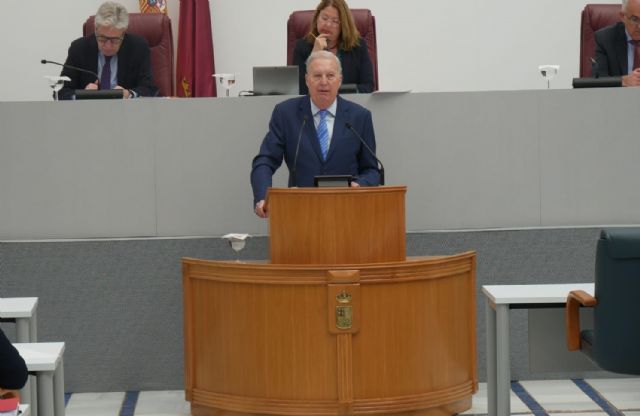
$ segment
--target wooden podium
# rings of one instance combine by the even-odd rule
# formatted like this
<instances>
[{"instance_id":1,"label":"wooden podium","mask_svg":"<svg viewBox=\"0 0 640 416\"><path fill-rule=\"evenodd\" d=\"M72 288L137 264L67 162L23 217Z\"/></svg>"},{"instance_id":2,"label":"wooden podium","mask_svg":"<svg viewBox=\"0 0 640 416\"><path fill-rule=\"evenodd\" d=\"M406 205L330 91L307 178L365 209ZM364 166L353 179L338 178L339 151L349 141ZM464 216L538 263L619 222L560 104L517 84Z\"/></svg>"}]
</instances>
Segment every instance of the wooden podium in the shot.
<instances>
[{"instance_id":1,"label":"wooden podium","mask_svg":"<svg viewBox=\"0 0 640 416\"><path fill-rule=\"evenodd\" d=\"M185 390L194 416L215 415L403 415L454 414L468 409L477 386L475 339L475 253L405 260L404 232L404 186L354 189L270 189L269 202L272 262L268 263L244 263L183 259L185 343Z\"/></svg>"},{"instance_id":2,"label":"wooden podium","mask_svg":"<svg viewBox=\"0 0 640 416\"><path fill-rule=\"evenodd\" d=\"M270 239L270 257L273 264L327 264L372 263L405 260L405 187L378 187L374 188L300 188L269 189L267 202L269 211Z\"/></svg>"}]
</instances>

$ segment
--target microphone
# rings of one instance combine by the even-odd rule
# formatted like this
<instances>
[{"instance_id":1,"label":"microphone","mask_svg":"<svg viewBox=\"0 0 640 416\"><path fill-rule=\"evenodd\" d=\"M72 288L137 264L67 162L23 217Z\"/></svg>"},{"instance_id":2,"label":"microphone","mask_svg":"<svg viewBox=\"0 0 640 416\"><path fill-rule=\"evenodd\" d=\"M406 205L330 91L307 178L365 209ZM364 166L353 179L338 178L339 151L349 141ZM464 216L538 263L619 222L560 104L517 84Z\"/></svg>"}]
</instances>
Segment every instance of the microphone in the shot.
<instances>
[{"instance_id":1,"label":"microphone","mask_svg":"<svg viewBox=\"0 0 640 416\"><path fill-rule=\"evenodd\" d=\"M385 181L384 168L382 163L377 157L374 151L370 147L358 133L349 122L346 122L345 125L360 141L370 153L374 158L380 166L379 170L380 174L380 185L385 186Z\"/></svg>"},{"instance_id":2,"label":"microphone","mask_svg":"<svg viewBox=\"0 0 640 416\"><path fill-rule=\"evenodd\" d=\"M307 115L304 115L303 120L300 127L299 132L293 164L291 175L292 181L292 186L296 186L296 173L297 163L303 130L306 124L308 118Z\"/></svg>"},{"instance_id":3,"label":"microphone","mask_svg":"<svg viewBox=\"0 0 640 416\"><path fill-rule=\"evenodd\" d=\"M42 59L40 64L54 64L62 67L71 69L86 73L93 75L99 83L99 79L98 74L92 71L70 65Z\"/></svg>"},{"instance_id":4,"label":"microphone","mask_svg":"<svg viewBox=\"0 0 640 416\"><path fill-rule=\"evenodd\" d=\"M595 79L599 78L599 65L596 59L592 57L590 59L591 61L592 77L597 78Z\"/></svg>"}]
</instances>

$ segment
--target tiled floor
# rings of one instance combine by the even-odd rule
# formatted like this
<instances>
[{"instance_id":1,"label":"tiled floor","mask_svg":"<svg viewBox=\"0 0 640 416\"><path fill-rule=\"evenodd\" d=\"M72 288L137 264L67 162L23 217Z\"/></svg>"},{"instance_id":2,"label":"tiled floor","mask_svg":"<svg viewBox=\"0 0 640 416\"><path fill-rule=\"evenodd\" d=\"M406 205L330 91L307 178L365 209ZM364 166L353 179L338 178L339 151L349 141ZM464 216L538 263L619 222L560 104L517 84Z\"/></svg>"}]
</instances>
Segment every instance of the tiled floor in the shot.
<instances>
[{"instance_id":1,"label":"tiled floor","mask_svg":"<svg viewBox=\"0 0 640 416\"><path fill-rule=\"evenodd\" d=\"M640 378L620 379L553 380L537 381L521 381L512 383L511 404L512 414L533 414L537 416L551 415L566 416L589 416L612 415L640 416ZM66 409L66 416L189 416L189 403L184 401L184 391L144 391L142 392L88 393L71 394ZM480 383L478 392L473 396L473 407L463 414L470 415L487 415L486 383Z\"/></svg>"}]
</instances>

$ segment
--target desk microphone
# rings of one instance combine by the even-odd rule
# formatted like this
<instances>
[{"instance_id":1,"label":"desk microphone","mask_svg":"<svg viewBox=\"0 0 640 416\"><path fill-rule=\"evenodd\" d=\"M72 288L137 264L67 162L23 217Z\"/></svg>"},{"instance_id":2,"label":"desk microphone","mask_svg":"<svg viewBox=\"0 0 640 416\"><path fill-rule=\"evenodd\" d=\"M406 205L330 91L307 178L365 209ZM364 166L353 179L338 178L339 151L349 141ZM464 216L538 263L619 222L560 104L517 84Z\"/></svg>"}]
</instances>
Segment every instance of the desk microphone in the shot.
<instances>
[{"instance_id":1,"label":"desk microphone","mask_svg":"<svg viewBox=\"0 0 640 416\"><path fill-rule=\"evenodd\" d=\"M90 74L94 76L96 80L99 80L98 74L92 71L77 67L70 65L42 59L40 64L52 64L78 71Z\"/></svg>"},{"instance_id":2,"label":"desk microphone","mask_svg":"<svg viewBox=\"0 0 640 416\"><path fill-rule=\"evenodd\" d=\"M380 176L380 185L385 186L385 181L384 168L382 163L377 157L374 151L370 147L358 133L348 121L345 125L360 141L370 153L374 158L380 166L379 170Z\"/></svg>"},{"instance_id":3,"label":"desk microphone","mask_svg":"<svg viewBox=\"0 0 640 416\"><path fill-rule=\"evenodd\" d=\"M598 77L599 79L599 66L598 61L594 58L592 57L590 58L591 62L592 76L597 79Z\"/></svg>"},{"instance_id":4,"label":"desk microphone","mask_svg":"<svg viewBox=\"0 0 640 416\"><path fill-rule=\"evenodd\" d=\"M291 173L292 185L290 186L297 186L296 177L297 162L303 131L307 121L308 117L307 115L303 115L303 120L301 124L297 141L296 149Z\"/></svg>"}]
</instances>

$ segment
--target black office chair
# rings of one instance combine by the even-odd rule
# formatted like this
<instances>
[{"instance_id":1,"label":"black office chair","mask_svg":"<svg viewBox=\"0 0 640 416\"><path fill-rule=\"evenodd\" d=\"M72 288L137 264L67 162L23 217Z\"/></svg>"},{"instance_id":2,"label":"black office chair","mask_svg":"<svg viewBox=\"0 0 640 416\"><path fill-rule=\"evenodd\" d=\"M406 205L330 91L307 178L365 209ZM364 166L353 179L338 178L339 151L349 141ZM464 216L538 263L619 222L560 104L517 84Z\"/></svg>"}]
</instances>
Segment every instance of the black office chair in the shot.
<instances>
[{"instance_id":1,"label":"black office chair","mask_svg":"<svg viewBox=\"0 0 640 416\"><path fill-rule=\"evenodd\" d=\"M595 275L595 297L583 291L571 291L568 297L566 307L567 343L569 351L580 350L602 369L618 373L640 375L640 228L603 229L597 245ZM581 307L594 307L594 330L580 331L579 312Z\"/></svg>"}]
</instances>

